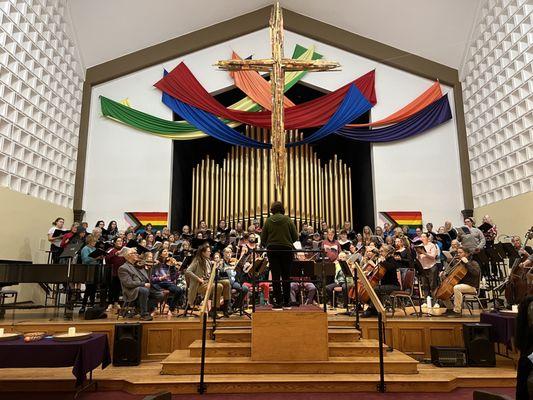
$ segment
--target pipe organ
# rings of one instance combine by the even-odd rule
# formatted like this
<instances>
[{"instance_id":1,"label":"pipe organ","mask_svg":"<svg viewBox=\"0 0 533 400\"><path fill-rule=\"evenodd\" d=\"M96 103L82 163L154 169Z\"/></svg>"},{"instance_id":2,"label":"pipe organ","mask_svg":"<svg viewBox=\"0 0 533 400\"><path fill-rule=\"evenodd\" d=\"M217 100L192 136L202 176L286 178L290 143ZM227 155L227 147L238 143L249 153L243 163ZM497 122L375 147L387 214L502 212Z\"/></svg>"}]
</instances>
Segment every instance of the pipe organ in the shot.
<instances>
[{"instance_id":1,"label":"pipe organ","mask_svg":"<svg viewBox=\"0 0 533 400\"><path fill-rule=\"evenodd\" d=\"M287 148L288 155L286 177L281 199L277 199L274 180L271 151L264 149L255 149L233 146L220 164L208 155L193 169L192 208L191 224L196 227L200 220L205 220L209 227L216 227L219 220L224 219L232 228L240 220L245 228L251 224L255 218L263 219L268 216L270 204L276 200L281 200L288 215L296 221L297 227L306 222L317 228L321 221L325 221L331 226L339 227L346 221L352 221L352 207L351 168L335 155L332 159L326 162L320 160L310 145ZM246 126L246 134L253 139L266 142L270 140L268 129ZM287 142L302 140L302 133L296 131L287 131Z\"/></svg>"}]
</instances>

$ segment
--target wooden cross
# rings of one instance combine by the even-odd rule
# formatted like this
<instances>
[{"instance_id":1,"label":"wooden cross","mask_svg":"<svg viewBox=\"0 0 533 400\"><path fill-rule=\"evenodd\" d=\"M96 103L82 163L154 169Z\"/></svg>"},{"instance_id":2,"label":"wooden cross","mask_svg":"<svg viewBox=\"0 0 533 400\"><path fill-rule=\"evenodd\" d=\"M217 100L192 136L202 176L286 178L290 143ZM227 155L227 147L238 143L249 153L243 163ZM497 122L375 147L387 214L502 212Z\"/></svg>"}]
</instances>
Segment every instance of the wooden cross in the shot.
<instances>
[{"instance_id":1,"label":"wooden cross","mask_svg":"<svg viewBox=\"0 0 533 400\"><path fill-rule=\"evenodd\" d=\"M218 61L216 65L221 69L230 71L245 70L252 70L264 72L270 72L271 76L272 105L271 140L273 152L273 165L277 195L279 201L285 181L286 162L287 158L285 145L284 114L284 89L285 71L322 71L331 70L339 67L340 63L323 60L309 60L311 61L284 58L283 43L284 43L283 20L282 10L278 1L274 4L269 23L272 56L270 59L240 60L235 59Z\"/></svg>"}]
</instances>

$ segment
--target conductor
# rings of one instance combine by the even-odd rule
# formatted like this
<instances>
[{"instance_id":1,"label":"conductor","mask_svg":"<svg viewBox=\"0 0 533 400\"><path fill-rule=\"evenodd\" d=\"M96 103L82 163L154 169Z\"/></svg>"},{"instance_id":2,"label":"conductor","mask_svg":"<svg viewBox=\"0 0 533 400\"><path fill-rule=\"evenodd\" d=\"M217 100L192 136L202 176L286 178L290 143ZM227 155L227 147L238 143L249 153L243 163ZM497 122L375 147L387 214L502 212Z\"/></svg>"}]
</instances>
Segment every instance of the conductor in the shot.
<instances>
[{"instance_id":1,"label":"conductor","mask_svg":"<svg viewBox=\"0 0 533 400\"><path fill-rule=\"evenodd\" d=\"M270 210L271 214L266 220L261 233L261 243L266 247L273 283L273 296L274 300L273 309L290 309L290 275L293 256L292 252L286 250L293 250L293 243L298 240L298 235L295 224L288 216L284 215L285 211L282 203L278 201L272 203Z\"/></svg>"}]
</instances>

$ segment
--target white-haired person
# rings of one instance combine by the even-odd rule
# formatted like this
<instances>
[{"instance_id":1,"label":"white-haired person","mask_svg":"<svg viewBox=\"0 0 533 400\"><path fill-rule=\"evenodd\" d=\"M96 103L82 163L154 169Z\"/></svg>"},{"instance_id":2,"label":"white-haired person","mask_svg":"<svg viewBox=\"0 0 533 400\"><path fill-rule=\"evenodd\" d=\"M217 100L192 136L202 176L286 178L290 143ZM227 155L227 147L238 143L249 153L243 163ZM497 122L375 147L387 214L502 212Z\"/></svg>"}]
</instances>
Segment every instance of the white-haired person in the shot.
<instances>
[{"instance_id":1,"label":"white-haired person","mask_svg":"<svg viewBox=\"0 0 533 400\"><path fill-rule=\"evenodd\" d=\"M123 291L123 297L125 301L132 302L136 302L140 310L141 320L146 321L152 320L151 312L155 309L156 305L163 300L163 292L152 286L150 282L150 278L148 270L144 268L144 264L139 264L140 259L135 248L124 247L118 255L125 258L126 262L118 269L118 276L120 280Z\"/></svg>"}]
</instances>

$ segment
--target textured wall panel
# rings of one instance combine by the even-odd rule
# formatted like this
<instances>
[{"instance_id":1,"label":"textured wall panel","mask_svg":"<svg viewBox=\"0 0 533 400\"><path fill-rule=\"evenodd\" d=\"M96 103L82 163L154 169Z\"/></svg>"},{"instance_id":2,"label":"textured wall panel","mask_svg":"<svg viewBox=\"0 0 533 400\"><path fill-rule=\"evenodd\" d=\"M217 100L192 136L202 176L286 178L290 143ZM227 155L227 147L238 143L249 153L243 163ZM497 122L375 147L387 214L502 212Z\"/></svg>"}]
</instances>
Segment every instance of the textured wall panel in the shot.
<instances>
[{"instance_id":1,"label":"textured wall panel","mask_svg":"<svg viewBox=\"0 0 533 400\"><path fill-rule=\"evenodd\" d=\"M465 112L475 206L479 207L531 191L533 186L533 79L532 52L533 34L533 3L527 0L490 0L482 7L478 23L465 66L464 91Z\"/></svg>"},{"instance_id":2,"label":"textured wall panel","mask_svg":"<svg viewBox=\"0 0 533 400\"><path fill-rule=\"evenodd\" d=\"M67 8L65 0L0 0L0 185L67 207L72 207L83 77L79 75L74 44L67 36L67 23L64 18Z\"/></svg>"}]
</instances>

